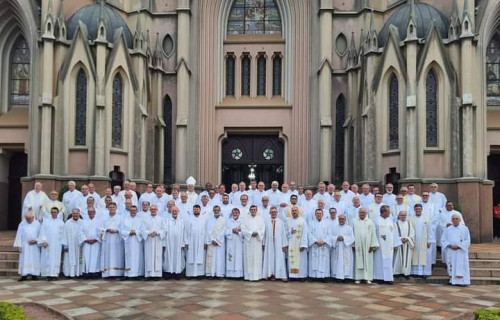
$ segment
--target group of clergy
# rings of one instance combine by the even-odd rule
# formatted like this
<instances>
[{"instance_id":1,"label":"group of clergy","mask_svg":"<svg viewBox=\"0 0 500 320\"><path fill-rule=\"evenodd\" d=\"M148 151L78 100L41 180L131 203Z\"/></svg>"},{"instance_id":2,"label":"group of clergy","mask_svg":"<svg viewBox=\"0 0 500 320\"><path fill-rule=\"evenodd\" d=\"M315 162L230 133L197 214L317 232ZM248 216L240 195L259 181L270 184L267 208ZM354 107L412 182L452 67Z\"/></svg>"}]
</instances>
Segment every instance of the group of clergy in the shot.
<instances>
[{"instance_id":1,"label":"group of clergy","mask_svg":"<svg viewBox=\"0 0 500 320\"><path fill-rule=\"evenodd\" d=\"M172 194L167 194L164 186L147 185L146 193L139 195L132 182L126 182L122 191L120 187L108 188L103 198L98 195L93 185L84 185L79 192L74 182L70 181L62 202L57 201L58 194L55 190L47 198L39 182L26 196L23 208L23 220L19 226L14 246L20 250L19 273L22 280L41 276L49 280L56 280L62 270L65 277L142 279L178 278L182 275L188 277L242 278L251 281L265 279L296 280L317 279L324 281L329 278L342 281L393 283L394 277L405 276L426 277L432 275L432 265L436 263L437 248L441 247L442 258L447 267L451 285L466 285L470 284L468 254L470 236L462 216L438 189L437 184L433 184L419 196L415 194L415 185L404 186L396 196L391 184L386 185L384 195L378 188L363 184L360 194L358 186L345 181L339 191L331 184L319 183L315 194L292 183L282 185L280 191L277 182L273 181L268 191L263 182L252 181L249 190L244 182L233 185L230 193L226 193L224 184L214 187L207 182L205 190L198 194L194 191L195 181L191 176L187 181L187 191L181 191L177 185L172 185Z\"/></svg>"}]
</instances>

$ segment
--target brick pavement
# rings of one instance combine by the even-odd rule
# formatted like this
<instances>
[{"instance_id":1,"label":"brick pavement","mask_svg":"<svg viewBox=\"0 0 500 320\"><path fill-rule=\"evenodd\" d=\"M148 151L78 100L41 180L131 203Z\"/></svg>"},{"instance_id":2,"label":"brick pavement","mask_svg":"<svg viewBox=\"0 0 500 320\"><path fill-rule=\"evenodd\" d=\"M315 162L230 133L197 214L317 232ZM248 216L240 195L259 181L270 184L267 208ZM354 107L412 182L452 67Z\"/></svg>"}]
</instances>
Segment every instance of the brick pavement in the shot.
<instances>
[{"instance_id":1,"label":"brick pavement","mask_svg":"<svg viewBox=\"0 0 500 320\"><path fill-rule=\"evenodd\" d=\"M54 282L41 281L33 282L17 282L15 278L0 278L0 301L21 302L34 301L48 306L81 320L100 319L220 319L243 319L247 318L272 319L401 319L471 319L471 312L481 307L500 307L500 286L472 286L463 288L444 285L399 283L392 286L384 285L365 285L307 282L278 282L265 281L254 283L232 280L126 281L106 281L62 280Z\"/></svg>"}]
</instances>

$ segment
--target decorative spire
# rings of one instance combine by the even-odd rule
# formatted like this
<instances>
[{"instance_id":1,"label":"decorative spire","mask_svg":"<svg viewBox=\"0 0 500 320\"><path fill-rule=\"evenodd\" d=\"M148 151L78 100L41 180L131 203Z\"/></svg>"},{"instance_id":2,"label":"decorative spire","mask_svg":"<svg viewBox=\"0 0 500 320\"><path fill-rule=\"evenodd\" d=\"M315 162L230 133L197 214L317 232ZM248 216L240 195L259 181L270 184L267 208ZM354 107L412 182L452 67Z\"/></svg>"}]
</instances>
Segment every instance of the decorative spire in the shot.
<instances>
[{"instance_id":1,"label":"decorative spire","mask_svg":"<svg viewBox=\"0 0 500 320\"><path fill-rule=\"evenodd\" d=\"M463 14L461 26L461 33L460 37L462 38L467 37L473 37L474 35L473 31L474 29L473 24L472 26L471 16L469 12L469 2L468 0L464 0Z\"/></svg>"},{"instance_id":2,"label":"decorative spire","mask_svg":"<svg viewBox=\"0 0 500 320\"><path fill-rule=\"evenodd\" d=\"M42 37L46 39L55 39L54 34L54 25L55 21L54 17L53 6L52 0L49 0L44 25L44 32Z\"/></svg>"},{"instance_id":3,"label":"decorative spire","mask_svg":"<svg viewBox=\"0 0 500 320\"><path fill-rule=\"evenodd\" d=\"M57 21L59 29L59 37L65 39L66 37L66 29L64 13L64 5L63 7L64 0L61 0L60 3L58 16Z\"/></svg>"},{"instance_id":4,"label":"decorative spire","mask_svg":"<svg viewBox=\"0 0 500 320\"><path fill-rule=\"evenodd\" d=\"M140 16L140 10L138 10L137 18L136 23L136 28L135 32L138 33L142 33L141 21Z\"/></svg>"},{"instance_id":5,"label":"decorative spire","mask_svg":"<svg viewBox=\"0 0 500 320\"><path fill-rule=\"evenodd\" d=\"M96 40L100 42L107 42L107 32L106 27L104 21L104 16L105 8L104 10L105 0L98 0L100 7L100 11L99 16L100 14L99 23L97 39Z\"/></svg>"},{"instance_id":6,"label":"decorative spire","mask_svg":"<svg viewBox=\"0 0 500 320\"><path fill-rule=\"evenodd\" d=\"M156 67L161 68L162 66L162 49L160 44L160 40L159 33L157 33L156 42L154 53L153 58L154 56L154 63Z\"/></svg>"},{"instance_id":7,"label":"decorative spire","mask_svg":"<svg viewBox=\"0 0 500 320\"><path fill-rule=\"evenodd\" d=\"M413 0L409 0L410 10L410 18L408 22L406 33L407 35L405 41L411 41L418 40L417 29L417 23L415 5L415 1Z\"/></svg>"},{"instance_id":8,"label":"decorative spire","mask_svg":"<svg viewBox=\"0 0 500 320\"><path fill-rule=\"evenodd\" d=\"M355 44L354 35L354 31L352 31L351 38L350 46L348 52L348 68L351 68L356 66L357 64L357 54Z\"/></svg>"}]
</instances>

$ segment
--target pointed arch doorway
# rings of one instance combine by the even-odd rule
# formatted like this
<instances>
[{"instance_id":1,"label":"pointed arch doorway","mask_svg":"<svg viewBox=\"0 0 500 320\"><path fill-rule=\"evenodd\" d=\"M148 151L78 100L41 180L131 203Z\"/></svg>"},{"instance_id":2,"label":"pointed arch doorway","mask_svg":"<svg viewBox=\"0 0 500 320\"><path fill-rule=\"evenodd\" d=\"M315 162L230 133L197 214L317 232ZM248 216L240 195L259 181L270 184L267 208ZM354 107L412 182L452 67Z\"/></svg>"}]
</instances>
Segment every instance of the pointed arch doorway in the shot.
<instances>
[{"instance_id":1,"label":"pointed arch doorway","mask_svg":"<svg viewBox=\"0 0 500 320\"><path fill-rule=\"evenodd\" d=\"M264 181L266 188L270 187L271 181L277 181L282 185L284 177L284 144L281 140L278 135L240 134L229 134L226 139L222 144L222 180L229 190L232 183L238 183L242 180L248 184L251 179L258 181Z\"/></svg>"}]
</instances>

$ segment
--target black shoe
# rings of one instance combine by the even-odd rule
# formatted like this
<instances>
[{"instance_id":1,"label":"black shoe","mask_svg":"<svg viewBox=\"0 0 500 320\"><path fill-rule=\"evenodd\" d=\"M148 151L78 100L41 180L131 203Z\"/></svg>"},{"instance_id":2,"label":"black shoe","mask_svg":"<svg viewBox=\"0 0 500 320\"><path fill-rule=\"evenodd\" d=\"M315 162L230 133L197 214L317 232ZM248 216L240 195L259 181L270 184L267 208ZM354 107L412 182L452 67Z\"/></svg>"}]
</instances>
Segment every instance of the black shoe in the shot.
<instances>
[{"instance_id":1,"label":"black shoe","mask_svg":"<svg viewBox=\"0 0 500 320\"><path fill-rule=\"evenodd\" d=\"M23 276L17 280L20 282L25 281L27 280L27 276Z\"/></svg>"},{"instance_id":2,"label":"black shoe","mask_svg":"<svg viewBox=\"0 0 500 320\"><path fill-rule=\"evenodd\" d=\"M31 280L34 281L38 281L38 276L31 276Z\"/></svg>"}]
</instances>

